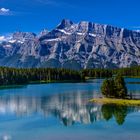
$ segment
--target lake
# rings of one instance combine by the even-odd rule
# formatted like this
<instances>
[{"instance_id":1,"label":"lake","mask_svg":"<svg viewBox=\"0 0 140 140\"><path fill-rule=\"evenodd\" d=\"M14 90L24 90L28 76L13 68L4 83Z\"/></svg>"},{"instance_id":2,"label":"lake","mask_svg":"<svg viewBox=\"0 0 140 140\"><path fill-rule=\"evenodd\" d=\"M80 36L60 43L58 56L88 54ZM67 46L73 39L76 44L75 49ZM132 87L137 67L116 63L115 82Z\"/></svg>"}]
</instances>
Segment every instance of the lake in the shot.
<instances>
[{"instance_id":1,"label":"lake","mask_svg":"<svg viewBox=\"0 0 140 140\"><path fill-rule=\"evenodd\" d=\"M119 140L140 140L140 107L133 107L109 105L99 105L89 102L89 99L96 97L101 97L100 89L103 79L93 79L95 80L90 80L84 83L63 83L41 84L30 85L19 88L4 89L0 90L0 140ZM136 78L126 78L125 80L128 88L128 92L133 94L133 96L137 98L140 94L140 79Z\"/></svg>"}]
</instances>

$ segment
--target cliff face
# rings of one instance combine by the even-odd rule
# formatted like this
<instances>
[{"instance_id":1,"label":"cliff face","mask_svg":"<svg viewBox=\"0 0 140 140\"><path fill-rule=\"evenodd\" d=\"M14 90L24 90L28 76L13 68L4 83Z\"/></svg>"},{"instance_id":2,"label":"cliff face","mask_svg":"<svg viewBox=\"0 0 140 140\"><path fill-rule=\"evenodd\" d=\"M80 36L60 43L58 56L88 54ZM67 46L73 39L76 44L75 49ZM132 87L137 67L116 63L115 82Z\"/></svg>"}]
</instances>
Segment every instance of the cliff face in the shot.
<instances>
[{"instance_id":1,"label":"cliff face","mask_svg":"<svg viewBox=\"0 0 140 140\"><path fill-rule=\"evenodd\" d=\"M97 24L89 22L81 22L76 24L69 20L63 20L56 28L49 32L45 30L40 33L38 36L33 33L28 33L18 32L14 33L11 37L6 38L0 42L0 66L24 67L61 67L74 69L91 68L110 68L123 67L127 67L135 65L140 65L140 32L119 28L107 25Z\"/></svg>"}]
</instances>

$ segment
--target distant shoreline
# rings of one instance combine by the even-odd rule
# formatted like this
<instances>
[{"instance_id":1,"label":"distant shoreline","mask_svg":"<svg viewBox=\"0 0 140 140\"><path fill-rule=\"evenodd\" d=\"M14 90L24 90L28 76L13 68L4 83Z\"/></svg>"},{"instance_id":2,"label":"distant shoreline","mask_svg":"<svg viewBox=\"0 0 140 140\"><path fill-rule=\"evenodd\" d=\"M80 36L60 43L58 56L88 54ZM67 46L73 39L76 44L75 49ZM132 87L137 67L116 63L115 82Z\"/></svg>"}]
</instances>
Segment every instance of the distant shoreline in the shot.
<instances>
[{"instance_id":1,"label":"distant shoreline","mask_svg":"<svg viewBox=\"0 0 140 140\"><path fill-rule=\"evenodd\" d=\"M59 83L84 83L89 80L96 79L103 79L105 78L92 77L88 78L85 78L85 81L77 80L60 80L56 81L58 80L46 81L41 80L43 81L32 81L28 83L22 84L16 84L4 85L0 85L0 91L1 89L16 88L21 88L29 85L44 84ZM140 82L129 82L130 84L134 84L132 83L136 84L140 84ZM134 77L124 77L127 78L136 78Z\"/></svg>"},{"instance_id":2,"label":"distant shoreline","mask_svg":"<svg viewBox=\"0 0 140 140\"><path fill-rule=\"evenodd\" d=\"M15 88L20 88L30 85L42 84L46 84L59 83L83 83L86 81L72 80L66 80L62 81L34 81L24 84L19 84L21 85L15 84L11 85L13 84L9 85L0 85L0 90L4 89L8 89L12 88L10 89Z\"/></svg>"}]
</instances>

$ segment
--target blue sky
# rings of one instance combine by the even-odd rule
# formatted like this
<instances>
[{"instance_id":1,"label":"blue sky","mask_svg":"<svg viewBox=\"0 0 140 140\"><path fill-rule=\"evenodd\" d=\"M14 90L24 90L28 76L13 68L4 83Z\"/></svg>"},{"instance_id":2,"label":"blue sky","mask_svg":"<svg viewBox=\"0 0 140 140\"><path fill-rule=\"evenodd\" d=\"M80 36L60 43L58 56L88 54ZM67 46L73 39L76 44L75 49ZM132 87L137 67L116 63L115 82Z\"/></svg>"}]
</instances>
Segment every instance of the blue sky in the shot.
<instances>
[{"instance_id":1,"label":"blue sky","mask_svg":"<svg viewBox=\"0 0 140 140\"><path fill-rule=\"evenodd\" d=\"M75 22L83 21L90 21L98 23L109 24L121 27L123 27L136 30L136 29L140 29L140 0L0 0L0 35L16 31L25 31L38 32L45 28L49 30L50 30L56 26L63 18L69 19Z\"/></svg>"}]
</instances>

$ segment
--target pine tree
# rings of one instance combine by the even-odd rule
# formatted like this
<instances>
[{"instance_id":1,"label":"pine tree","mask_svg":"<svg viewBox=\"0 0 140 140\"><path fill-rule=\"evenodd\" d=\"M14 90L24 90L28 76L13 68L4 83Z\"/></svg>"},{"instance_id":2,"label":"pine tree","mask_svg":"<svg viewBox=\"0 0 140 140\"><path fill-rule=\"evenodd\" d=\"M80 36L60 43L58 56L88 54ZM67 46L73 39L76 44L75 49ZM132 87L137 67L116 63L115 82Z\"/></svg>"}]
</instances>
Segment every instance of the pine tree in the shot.
<instances>
[{"instance_id":1,"label":"pine tree","mask_svg":"<svg viewBox=\"0 0 140 140\"><path fill-rule=\"evenodd\" d=\"M101 91L102 93L105 97L114 98L126 98L127 96L127 89L125 85L125 82L123 77L119 75L118 74L115 78L107 79L104 81L101 87Z\"/></svg>"},{"instance_id":2,"label":"pine tree","mask_svg":"<svg viewBox=\"0 0 140 140\"><path fill-rule=\"evenodd\" d=\"M119 98L126 98L127 94L127 90L124 79L121 75L117 75L114 81L115 81L115 88L117 92L116 97Z\"/></svg>"}]
</instances>

